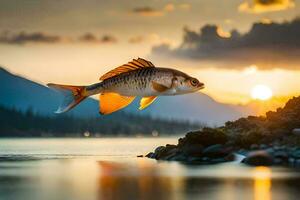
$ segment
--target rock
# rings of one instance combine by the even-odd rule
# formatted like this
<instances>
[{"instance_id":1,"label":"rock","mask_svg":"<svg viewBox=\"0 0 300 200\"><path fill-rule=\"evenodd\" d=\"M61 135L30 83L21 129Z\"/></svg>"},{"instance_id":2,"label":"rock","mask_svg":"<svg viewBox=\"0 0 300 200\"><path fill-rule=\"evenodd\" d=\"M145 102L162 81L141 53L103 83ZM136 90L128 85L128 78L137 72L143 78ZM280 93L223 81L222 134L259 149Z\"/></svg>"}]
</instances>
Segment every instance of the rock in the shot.
<instances>
[{"instance_id":1,"label":"rock","mask_svg":"<svg viewBox=\"0 0 300 200\"><path fill-rule=\"evenodd\" d=\"M283 150L280 150L273 153L274 158L275 157L283 159L288 159L289 157L288 152Z\"/></svg>"},{"instance_id":2,"label":"rock","mask_svg":"<svg viewBox=\"0 0 300 200\"><path fill-rule=\"evenodd\" d=\"M164 158L162 159L169 160L170 160L177 155L178 155L178 149L176 148L170 148L172 149L168 149L166 153L165 151Z\"/></svg>"},{"instance_id":3,"label":"rock","mask_svg":"<svg viewBox=\"0 0 300 200\"><path fill-rule=\"evenodd\" d=\"M225 158L224 156L225 161L228 161L226 162L230 161L234 161L236 157L235 156L233 153L228 154Z\"/></svg>"},{"instance_id":4,"label":"rock","mask_svg":"<svg viewBox=\"0 0 300 200\"><path fill-rule=\"evenodd\" d=\"M251 150L257 150L259 148L258 144L252 144L250 147Z\"/></svg>"},{"instance_id":5,"label":"rock","mask_svg":"<svg viewBox=\"0 0 300 200\"><path fill-rule=\"evenodd\" d=\"M201 160L205 162L207 162L211 159L207 157L206 157L202 157Z\"/></svg>"},{"instance_id":6,"label":"rock","mask_svg":"<svg viewBox=\"0 0 300 200\"><path fill-rule=\"evenodd\" d=\"M253 151L249 153L249 154L242 162L249 165L258 166L271 166L273 164L273 160L272 156L266 151L264 150L260 150L258 151Z\"/></svg>"},{"instance_id":7,"label":"rock","mask_svg":"<svg viewBox=\"0 0 300 200\"><path fill-rule=\"evenodd\" d=\"M281 165L283 163L282 159L278 158L273 158L273 163L276 165Z\"/></svg>"},{"instance_id":8,"label":"rock","mask_svg":"<svg viewBox=\"0 0 300 200\"><path fill-rule=\"evenodd\" d=\"M188 157L186 160L187 162L191 164L195 163L199 163L202 162L202 159L198 157Z\"/></svg>"},{"instance_id":9,"label":"rock","mask_svg":"<svg viewBox=\"0 0 300 200\"><path fill-rule=\"evenodd\" d=\"M218 158L227 156L228 155L228 151L225 149L223 145L219 144L214 144L216 145L212 145L208 147L203 150L203 156L214 158Z\"/></svg>"},{"instance_id":10,"label":"rock","mask_svg":"<svg viewBox=\"0 0 300 200\"><path fill-rule=\"evenodd\" d=\"M156 148L154 152L156 160L157 159L162 159L165 155L166 151L166 147L162 146L160 146Z\"/></svg>"},{"instance_id":11,"label":"rock","mask_svg":"<svg viewBox=\"0 0 300 200\"><path fill-rule=\"evenodd\" d=\"M219 158L215 158L210 160L207 164L215 164L225 162L227 162L227 160L223 157Z\"/></svg>"},{"instance_id":12,"label":"rock","mask_svg":"<svg viewBox=\"0 0 300 200\"><path fill-rule=\"evenodd\" d=\"M300 158L300 149L296 149L298 150L293 151L291 154L292 157L297 159Z\"/></svg>"},{"instance_id":13,"label":"rock","mask_svg":"<svg viewBox=\"0 0 300 200\"><path fill-rule=\"evenodd\" d=\"M201 156L202 154L202 152L204 148L201 144L192 144L190 145L184 145L181 149L181 150L185 155L194 156Z\"/></svg>"},{"instance_id":14,"label":"rock","mask_svg":"<svg viewBox=\"0 0 300 200\"><path fill-rule=\"evenodd\" d=\"M266 151L271 155L273 155L275 151L273 148L268 148L264 150Z\"/></svg>"},{"instance_id":15,"label":"rock","mask_svg":"<svg viewBox=\"0 0 300 200\"><path fill-rule=\"evenodd\" d=\"M149 153L144 157L152 158L155 158L155 153L151 152Z\"/></svg>"},{"instance_id":16,"label":"rock","mask_svg":"<svg viewBox=\"0 0 300 200\"><path fill-rule=\"evenodd\" d=\"M294 147L289 147L288 150L290 152L296 151L297 149L297 147L296 147L292 146Z\"/></svg>"},{"instance_id":17,"label":"rock","mask_svg":"<svg viewBox=\"0 0 300 200\"><path fill-rule=\"evenodd\" d=\"M292 130L292 133L297 136L300 136L300 128L296 128Z\"/></svg>"},{"instance_id":18,"label":"rock","mask_svg":"<svg viewBox=\"0 0 300 200\"><path fill-rule=\"evenodd\" d=\"M295 160L294 158L289 158L288 162L290 166L294 166Z\"/></svg>"},{"instance_id":19,"label":"rock","mask_svg":"<svg viewBox=\"0 0 300 200\"><path fill-rule=\"evenodd\" d=\"M226 143L228 139L225 133L219 129L207 128L203 128L203 129L199 131L191 132L187 133L185 137L180 139L179 140L178 146L181 147L187 145L196 144L200 144L205 147L210 145L217 144L224 144Z\"/></svg>"},{"instance_id":20,"label":"rock","mask_svg":"<svg viewBox=\"0 0 300 200\"><path fill-rule=\"evenodd\" d=\"M233 151L246 157L243 162L250 165L274 165L300 167L300 148L294 148L300 146L300 97L296 97L288 101L284 107L271 112L267 112L265 117L260 117L252 116L246 117L230 122L226 122L225 125L217 128L204 128L200 130L187 133L185 137L179 139L177 145L168 145L159 147L155 149L154 153L149 153L146 157L165 160L175 160L188 163L209 164L234 160Z\"/></svg>"},{"instance_id":21,"label":"rock","mask_svg":"<svg viewBox=\"0 0 300 200\"><path fill-rule=\"evenodd\" d=\"M295 167L299 168L300 166L300 159L295 159L294 163L294 167Z\"/></svg>"},{"instance_id":22,"label":"rock","mask_svg":"<svg viewBox=\"0 0 300 200\"><path fill-rule=\"evenodd\" d=\"M139 155L136 157L143 157L143 155Z\"/></svg>"},{"instance_id":23,"label":"rock","mask_svg":"<svg viewBox=\"0 0 300 200\"><path fill-rule=\"evenodd\" d=\"M273 146L273 148L275 151L284 149L281 147L283 146L281 146L277 144Z\"/></svg>"},{"instance_id":24,"label":"rock","mask_svg":"<svg viewBox=\"0 0 300 200\"><path fill-rule=\"evenodd\" d=\"M172 148L177 147L177 145L171 144L166 144L167 149L168 148Z\"/></svg>"},{"instance_id":25,"label":"rock","mask_svg":"<svg viewBox=\"0 0 300 200\"><path fill-rule=\"evenodd\" d=\"M236 153L240 154L245 156L247 154L247 150L243 148L236 150Z\"/></svg>"},{"instance_id":26,"label":"rock","mask_svg":"<svg viewBox=\"0 0 300 200\"><path fill-rule=\"evenodd\" d=\"M156 148L154 152L156 154L158 154L164 150L166 148L164 146L160 146Z\"/></svg>"},{"instance_id":27,"label":"rock","mask_svg":"<svg viewBox=\"0 0 300 200\"><path fill-rule=\"evenodd\" d=\"M156 160L157 159L169 159L173 156L175 156L178 150L176 145L172 145L168 144L164 147L165 146L160 146L156 148L154 152Z\"/></svg>"},{"instance_id":28,"label":"rock","mask_svg":"<svg viewBox=\"0 0 300 200\"><path fill-rule=\"evenodd\" d=\"M267 149L269 147L265 144L260 144L259 147L261 149Z\"/></svg>"},{"instance_id":29,"label":"rock","mask_svg":"<svg viewBox=\"0 0 300 200\"><path fill-rule=\"evenodd\" d=\"M183 154L177 154L168 160L173 161L185 161L189 158L187 157Z\"/></svg>"},{"instance_id":30,"label":"rock","mask_svg":"<svg viewBox=\"0 0 300 200\"><path fill-rule=\"evenodd\" d=\"M277 151L273 153L274 164L279 165L288 165L289 163L289 156L287 151L281 150L279 151Z\"/></svg>"}]
</instances>

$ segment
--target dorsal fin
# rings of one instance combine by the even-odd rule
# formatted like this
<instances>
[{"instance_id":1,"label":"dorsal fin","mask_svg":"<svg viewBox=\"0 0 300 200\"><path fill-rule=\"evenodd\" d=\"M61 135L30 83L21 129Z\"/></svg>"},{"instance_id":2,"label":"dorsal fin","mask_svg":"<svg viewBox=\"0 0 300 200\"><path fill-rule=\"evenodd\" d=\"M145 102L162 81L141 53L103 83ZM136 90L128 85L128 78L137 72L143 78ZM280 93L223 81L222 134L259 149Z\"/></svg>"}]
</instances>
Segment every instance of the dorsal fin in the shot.
<instances>
[{"instance_id":1,"label":"dorsal fin","mask_svg":"<svg viewBox=\"0 0 300 200\"><path fill-rule=\"evenodd\" d=\"M150 67L155 67L151 62L141 58L137 58L139 59L134 59L130 62L128 62L128 63L118 67L106 73L100 77L100 80L104 80L120 74L131 71L143 68Z\"/></svg>"}]
</instances>

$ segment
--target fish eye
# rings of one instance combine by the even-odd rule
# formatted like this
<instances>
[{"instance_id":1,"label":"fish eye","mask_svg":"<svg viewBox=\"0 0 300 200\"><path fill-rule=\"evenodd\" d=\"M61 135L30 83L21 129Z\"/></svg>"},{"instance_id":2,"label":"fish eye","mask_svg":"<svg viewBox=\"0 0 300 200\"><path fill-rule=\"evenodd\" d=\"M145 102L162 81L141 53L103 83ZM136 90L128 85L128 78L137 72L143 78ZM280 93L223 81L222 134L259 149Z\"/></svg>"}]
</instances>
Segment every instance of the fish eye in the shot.
<instances>
[{"instance_id":1,"label":"fish eye","mask_svg":"<svg viewBox=\"0 0 300 200\"><path fill-rule=\"evenodd\" d=\"M192 86L197 86L199 82L197 79L191 79L190 82Z\"/></svg>"}]
</instances>

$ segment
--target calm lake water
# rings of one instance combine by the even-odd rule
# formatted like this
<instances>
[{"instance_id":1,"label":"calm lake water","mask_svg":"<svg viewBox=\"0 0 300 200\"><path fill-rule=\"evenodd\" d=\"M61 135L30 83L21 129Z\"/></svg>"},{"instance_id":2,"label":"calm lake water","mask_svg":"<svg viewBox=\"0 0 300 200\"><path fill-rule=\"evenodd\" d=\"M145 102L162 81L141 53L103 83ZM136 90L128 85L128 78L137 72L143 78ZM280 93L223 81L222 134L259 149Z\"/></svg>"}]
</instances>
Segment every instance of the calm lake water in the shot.
<instances>
[{"instance_id":1,"label":"calm lake water","mask_svg":"<svg viewBox=\"0 0 300 200\"><path fill-rule=\"evenodd\" d=\"M35 200L39 199L46 200L65 200L69 199L76 200L169 200L203 199L212 200L245 200L249 199L258 200L291 200L300 198L300 171L282 168L248 167L234 162L210 166L188 166L175 162L159 162L145 158L137 158L136 156L153 150L158 145L172 144L177 144L177 138L105 138L101 139L0 139L0 199L23 200Z\"/></svg>"}]
</instances>

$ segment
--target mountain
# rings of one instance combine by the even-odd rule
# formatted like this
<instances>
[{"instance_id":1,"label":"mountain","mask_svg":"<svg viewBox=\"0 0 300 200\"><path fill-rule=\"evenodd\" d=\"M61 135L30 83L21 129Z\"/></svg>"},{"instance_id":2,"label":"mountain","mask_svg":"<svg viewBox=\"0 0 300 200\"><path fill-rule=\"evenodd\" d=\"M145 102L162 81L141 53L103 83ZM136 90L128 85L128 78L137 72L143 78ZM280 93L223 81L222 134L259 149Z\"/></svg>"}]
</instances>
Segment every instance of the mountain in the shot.
<instances>
[{"instance_id":1,"label":"mountain","mask_svg":"<svg viewBox=\"0 0 300 200\"><path fill-rule=\"evenodd\" d=\"M160 97L152 104L150 109L146 109L144 112L145 114L149 114L153 116L174 119L184 119L188 120L192 122L202 122L207 124L213 126L221 125L227 121L235 120L243 116L249 116L247 115L252 114L248 107L240 106L236 105L224 104L217 102L212 98L205 94L201 93L192 93L192 94L173 96L168 96Z\"/></svg>"},{"instance_id":2,"label":"mountain","mask_svg":"<svg viewBox=\"0 0 300 200\"><path fill-rule=\"evenodd\" d=\"M47 87L42 85L19 76L15 75L0 67L0 89L1 93L0 104L9 108L15 108L22 111L26 111L30 108L35 112L42 114L49 115L55 115L54 112L62 100L62 95L56 92L51 90ZM98 101L91 98L88 98L82 103L70 112L71 115L90 116L96 116L98 113Z\"/></svg>"},{"instance_id":3,"label":"mountain","mask_svg":"<svg viewBox=\"0 0 300 200\"><path fill-rule=\"evenodd\" d=\"M123 111L143 115L150 115L159 118L165 118L181 120L187 120L205 123L211 125L220 125L229 120L233 120L249 114L249 110L245 107L219 103L210 97L202 93L194 93L194 94L165 97L160 97L148 108L142 111L138 111L138 100L137 100ZM34 112L47 115L54 115L53 113L62 100L62 96L59 94L42 85L11 73L0 67L0 90L1 92L0 105L25 111L29 108L32 108ZM88 117L93 116L98 116L98 101L91 98L88 98L68 113L74 116Z\"/></svg>"}]
</instances>

